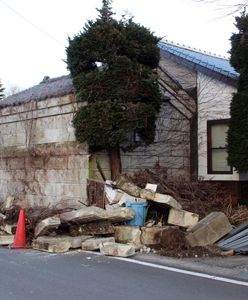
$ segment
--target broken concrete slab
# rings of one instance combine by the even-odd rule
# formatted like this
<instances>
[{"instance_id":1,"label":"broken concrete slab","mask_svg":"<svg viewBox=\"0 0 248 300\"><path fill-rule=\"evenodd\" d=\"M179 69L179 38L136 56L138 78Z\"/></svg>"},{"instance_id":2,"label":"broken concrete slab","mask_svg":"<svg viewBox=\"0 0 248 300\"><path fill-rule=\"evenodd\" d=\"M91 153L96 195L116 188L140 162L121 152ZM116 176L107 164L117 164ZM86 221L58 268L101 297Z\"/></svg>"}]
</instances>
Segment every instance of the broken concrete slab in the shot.
<instances>
[{"instance_id":1,"label":"broken concrete slab","mask_svg":"<svg viewBox=\"0 0 248 300\"><path fill-rule=\"evenodd\" d=\"M4 221L6 218L6 216L4 214L0 213L0 222Z\"/></svg>"},{"instance_id":2,"label":"broken concrete slab","mask_svg":"<svg viewBox=\"0 0 248 300\"><path fill-rule=\"evenodd\" d=\"M140 197L147 200L153 201L155 197L155 195L156 193L151 190L145 189L141 189L140 192Z\"/></svg>"},{"instance_id":3,"label":"broken concrete slab","mask_svg":"<svg viewBox=\"0 0 248 300\"><path fill-rule=\"evenodd\" d=\"M81 235L99 235L114 234L114 227L110 221L94 221L96 222L92 222L79 225L72 225L69 227L70 233L70 235L74 236Z\"/></svg>"},{"instance_id":4,"label":"broken concrete slab","mask_svg":"<svg viewBox=\"0 0 248 300\"><path fill-rule=\"evenodd\" d=\"M115 208L107 210L106 211L106 219L114 223L117 222L127 221L133 219L135 215L135 213L133 209L125 207L118 207L120 208Z\"/></svg>"},{"instance_id":5,"label":"broken concrete slab","mask_svg":"<svg viewBox=\"0 0 248 300\"><path fill-rule=\"evenodd\" d=\"M51 217L44 219L40 222L39 222L35 228L35 231L34 236L36 237L40 235L44 235L50 231L51 229L55 229L58 228L61 223L60 218L58 216L55 216Z\"/></svg>"},{"instance_id":6,"label":"broken concrete slab","mask_svg":"<svg viewBox=\"0 0 248 300\"><path fill-rule=\"evenodd\" d=\"M116 226L114 227L115 231L115 239L117 242L126 244L127 243L131 243L138 246L141 245L141 231L139 226Z\"/></svg>"},{"instance_id":7,"label":"broken concrete slab","mask_svg":"<svg viewBox=\"0 0 248 300\"><path fill-rule=\"evenodd\" d=\"M152 227L141 227L141 243L145 245L156 245L160 244L162 232L167 229L167 225L166 227L158 227L154 226Z\"/></svg>"},{"instance_id":8,"label":"broken concrete slab","mask_svg":"<svg viewBox=\"0 0 248 300\"><path fill-rule=\"evenodd\" d=\"M14 243L14 235L0 235L0 245L4 246L5 245L9 245Z\"/></svg>"},{"instance_id":9,"label":"broken concrete slab","mask_svg":"<svg viewBox=\"0 0 248 300\"><path fill-rule=\"evenodd\" d=\"M6 233L11 235L14 234L15 234L16 230L16 225L15 225L4 224L0 226L0 230Z\"/></svg>"},{"instance_id":10,"label":"broken concrete slab","mask_svg":"<svg viewBox=\"0 0 248 300\"><path fill-rule=\"evenodd\" d=\"M191 227L197 224L199 220L199 215L194 213L189 212L184 210L180 210L173 208L171 208L169 212L169 214L167 222L168 224L175 225L182 227L187 228Z\"/></svg>"},{"instance_id":11,"label":"broken concrete slab","mask_svg":"<svg viewBox=\"0 0 248 300\"><path fill-rule=\"evenodd\" d=\"M140 197L140 193L141 189L131 182L130 181L127 177L126 175L120 175L117 179L115 183L114 182L115 187L125 192L130 195L131 195L135 197Z\"/></svg>"},{"instance_id":12,"label":"broken concrete slab","mask_svg":"<svg viewBox=\"0 0 248 300\"><path fill-rule=\"evenodd\" d=\"M200 221L194 226L188 229L188 233L186 237L191 246L205 246L213 244L230 232L232 229L232 227L228 219L224 213L222 212L213 212Z\"/></svg>"},{"instance_id":13,"label":"broken concrete slab","mask_svg":"<svg viewBox=\"0 0 248 300\"><path fill-rule=\"evenodd\" d=\"M119 243L115 243L107 242L108 243L101 244L100 247L100 252L104 255L109 256L128 257L129 257L135 254L135 247L131 245L123 244Z\"/></svg>"},{"instance_id":14,"label":"broken concrete slab","mask_svg":"<svg viewBox=\"0 0 248 300\"><path fill-rule=\"evenodd\" d=\"M97 221L108 220L112 222L118 222L125 221L129 220L133 218L135 214L133 210L129 208L121 207L111 209L107 210L101 209L102 208L91 206L93 207L85 207L78 210L67 212L60 214L60 218L62 222L66 223L70 222L79 224L84 223Z\"/></svg>"},{"instance_id":15,"label":"broken concrete slab","mask_svg":"<svg viewBox=\"0 0 248 300\"><path fill-rule=\"evenodd\" d=\"M60 214L61 223L62 222L66 223L68 222L85 223L90 222L107 219L107 215L106 210L103 209L98 207L92 206L88 207L84 207L80 209L67 212Z\"/></svg>"},{"instance_id":16,"label":"broken concrete slab","mask_svg":"<svg viewBox=\"0 0 248 300\"><path fill-rule=\"evenodd\" d=\"M155 193L150 190L143 189L140 193L140 197L145 199L151 201L164 205L171 208L181 209L182 208L181 204L176 201L172 196L164 194L156 193Z\"/></svg>"},{"instance_id":17,"label":"broken concrete slab","mask_svg":"<svg viewBox=\"0 0 248 300\"><path fill-rule=\"evenodd\" d=\"M155 193L155 198L154 196L153 202L160 203L168 206L173 208L180 209L182 208L181 204L176 201L172 196L163 194Z\"/></svg>"},{"instance_id":18,"label":"broken concrete slab","mask_svg":"<svg viewBox=\"0 0 248 300\"><path fill-rule=\"evenodd\" d=\"M123 191L132 196L143 199L153 201L157 203L163 204L169 207L172 207L177 209L181 209L182 207L172 196L163 194L157 193L150 189L142 189L137 186L131 182L130 181L128 177L124 175L120 175L122 176L119 176L115 183L115 187ZM155 186L151 188L155 190Z\"/></svg>"},{"instance_id":19,"label":"broken concrete slab","mask_svg":"<svg viewBox=\"0 0 248 300\"><path fill-rule=\"evenodd\" d=\"M14 204L15 198L14 196L8 196L4 202L3 203L1 207L3 211L7 211L11 209L12 208Z\"/></svg>"},{"instance_id":20,"label":"broken concrete slab","mask_svg":"<svg viewBox=\"0 0 248 300\"><path fill-rule=\"evenodd\" d=\"M105 243L108 242L114 243L115 242L115 238L113 237L108 237L104 238L92 238L85 241L81 244L82 249L87 251L91 251L98 250L100 249L100 245Z\"/></svg>"},{"instance_id":21,"label":"broken concrete slab","mask_svg":"<svg viewBox=\"0 0 248 300\"><path fill-rule=\"evenodd\" d=\"M161 236L162 232L168 227L155 227L157 226L151 227L127 226L115 226L115 238L117 242L124 243L130 243L136 246L145 245L155 245L160 244Z\"/></svg>"},{"instance_id":22,"label":"broken concrete slab","mask_svg":"<svg viewBox=\"0 0 248 300\"><path fill-rule=\"evenodd\" d=\"M36 250L52 253L63 253L69 251L69 250L71 247L71 243L68 241L60 241L52 243L40 241L38 240L34 240L32 243L32 248Z\"/></svg>"},{"instance_id":23,"label":"broken concrete slab","mask_svg":"<svg viewBox=\"0 0 248 300\"><path fill-rule=\"evenodd\" d=\"M40 236L36 239L33 242L36 247L39 247L36 245L41 245L41 247L43 247L42 245L47 245L47 244L51 246L54 245L62 245L61 247L63 248L68 243L70 244L69 248L76 249L81 247L82 242L83 242L88 239L92 238L92 236L89 236L85 235L73 237L72 236L68 236L62 235L64 236L58 236L54 237L48 236ZM52 246L51 249L53 249Z\"/></svg>"}]
</instances>

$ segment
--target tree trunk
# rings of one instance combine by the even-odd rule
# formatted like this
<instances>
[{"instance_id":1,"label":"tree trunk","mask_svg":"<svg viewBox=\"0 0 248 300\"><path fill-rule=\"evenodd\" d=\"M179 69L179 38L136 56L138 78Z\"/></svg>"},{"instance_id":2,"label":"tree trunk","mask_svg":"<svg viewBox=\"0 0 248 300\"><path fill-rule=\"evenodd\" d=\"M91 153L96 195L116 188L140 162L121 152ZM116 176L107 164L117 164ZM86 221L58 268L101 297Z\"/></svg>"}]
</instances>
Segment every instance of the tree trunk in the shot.
<instances>
[{"instance_id":1,"label":"tree trunk","mask_svg":"<svg viewBox=\"0 0 248 300\"><path fill-rule=\"evenodd\" d=\"M121 161L120 153L120 149L117 145L117 147L110 148L108 151L110 160L111 176L111 179L114 180L121 174L122 170Z\"/></svg>"}]
</instances>

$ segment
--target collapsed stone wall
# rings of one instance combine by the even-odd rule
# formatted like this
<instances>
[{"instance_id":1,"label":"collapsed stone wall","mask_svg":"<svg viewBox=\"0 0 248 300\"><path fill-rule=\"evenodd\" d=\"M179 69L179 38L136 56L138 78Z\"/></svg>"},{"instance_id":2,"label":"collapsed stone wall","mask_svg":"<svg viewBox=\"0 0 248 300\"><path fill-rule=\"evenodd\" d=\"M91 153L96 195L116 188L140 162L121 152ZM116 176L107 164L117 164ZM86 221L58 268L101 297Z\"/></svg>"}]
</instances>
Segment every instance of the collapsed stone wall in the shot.
<instances>
[{"instance_id":1,"label":"collapsed stone wall","mask_svg":"<svg viewBox=\"0 0 248 300\"><path fill-rule=\"evenodd\" d=\"M39 101L33 101L20 105L7 107L0 110L0 200L3 201L8 195L12 195L20 201L25 206L31 206L38 205L43 206L52 205L75 206L81 205L79 202L87 203L86 180L88 176L88 149L86 145L79 145L75 140L74 131L71 123L76 107L75 96L71 95Z\"/></svg>"}]
</instances>

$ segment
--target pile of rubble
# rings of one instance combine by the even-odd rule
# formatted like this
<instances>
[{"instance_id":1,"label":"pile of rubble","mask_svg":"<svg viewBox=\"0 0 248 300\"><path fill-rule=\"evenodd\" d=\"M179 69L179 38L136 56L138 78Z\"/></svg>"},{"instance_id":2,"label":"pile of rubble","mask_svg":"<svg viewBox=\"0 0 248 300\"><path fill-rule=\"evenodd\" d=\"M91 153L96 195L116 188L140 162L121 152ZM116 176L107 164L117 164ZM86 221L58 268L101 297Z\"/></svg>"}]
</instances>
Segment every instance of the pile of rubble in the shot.
<instances>
[{"instance_id":1,"label":"pile of rubble","mask_svg":"<svg viewBox=\"0 0 248 300\"><path fill-rule=\"evenodd\" d=\"M25 210L26 222L26 229L29 245L35 250L60 253L79 248L88 251L99 251L105 255L128 257L133 255L137 251L145 253L153 251L166 255L170 255L178 257L187 256L195 256L199 253L206 255L216 255L208 247L215 244L229 233L229 239L225 242L219 242L219 248L230 252L230 246L238 233L248 251L248 243L245 243L248 224L241 230L234 232L232 226L223 212L213 212L200 220L199 215L182 209L182 205L170 195L158 193L156 184L147 184L145 188L140 188L131 182L128 177L122 175L114 182L109 181L101 183L104 187L101 201L95 200L95 205L84 206L79 209L34 208ZM13 197L8 197L0 208L0 245L9 245L13 243L19 209L16 205ZM101 207L97 207L98 201ZM135 204L139 204L137 210ZM183 251L187 255L182 255Z\"/></svg>"}]
</instances>

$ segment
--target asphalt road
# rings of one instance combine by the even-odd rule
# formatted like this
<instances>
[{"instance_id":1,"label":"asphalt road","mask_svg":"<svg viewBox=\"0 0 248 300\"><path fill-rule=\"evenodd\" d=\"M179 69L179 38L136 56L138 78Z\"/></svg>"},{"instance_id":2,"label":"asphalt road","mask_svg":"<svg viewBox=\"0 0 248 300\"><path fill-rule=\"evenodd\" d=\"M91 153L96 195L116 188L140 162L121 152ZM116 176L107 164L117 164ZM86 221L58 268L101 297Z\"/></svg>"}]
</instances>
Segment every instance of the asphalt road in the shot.
<instances>
[{"instance_id":1,"label":"asphalt road","mask_svg":"<svg viewBox=\"0 0 248 300\"><path fill-rule=\"evenodd\" d=\"M248 287L231 283L224 282L178 273L118 260L112 258L81 252L70 252L66 254L53 254L38 252L31 250L11 250L0 247L0 300L23 300L50 299L57 300L96 299L109 300L114 299L121 300L125 299L132 300L150 299L155 300L159 299L172 300L226 300L230 299L241 300L248 300Z\"/></svg>"}]
</instances>

